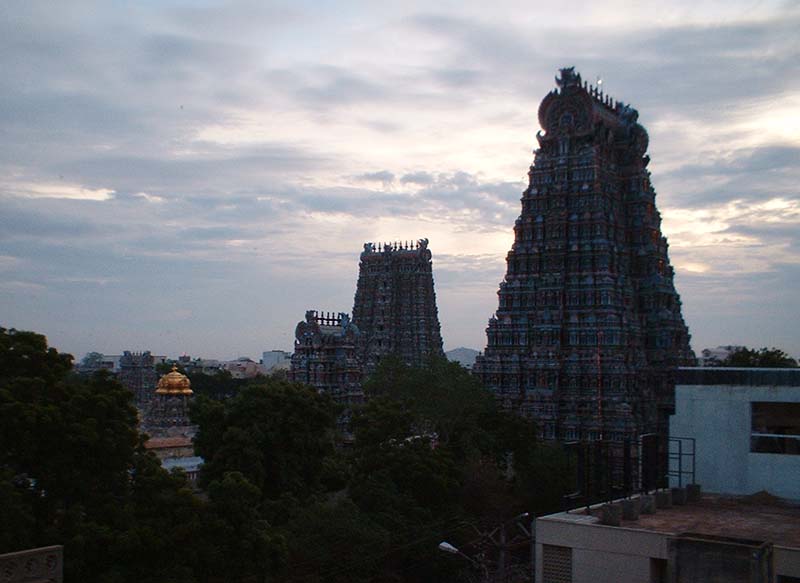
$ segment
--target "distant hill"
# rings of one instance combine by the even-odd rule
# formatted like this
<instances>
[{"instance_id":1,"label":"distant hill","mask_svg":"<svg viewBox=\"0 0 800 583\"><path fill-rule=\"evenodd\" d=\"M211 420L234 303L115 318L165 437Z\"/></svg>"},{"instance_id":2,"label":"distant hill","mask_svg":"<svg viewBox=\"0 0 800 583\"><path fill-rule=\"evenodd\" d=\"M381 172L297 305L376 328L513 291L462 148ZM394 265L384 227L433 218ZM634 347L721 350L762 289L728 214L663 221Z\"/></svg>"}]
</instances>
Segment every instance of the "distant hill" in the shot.
<instances>
[{"instance_id":1,"label":"distant hill","mask_svg":"<svg viewBox=\"0 0 800 583\"><path fill-rule=\"evenodd\" d=\"M446 352L445 355L449 360L458 362L465 367L471 369L479 352L476 350L464 347L460 347Z\"/></svg>"}]
</instances>

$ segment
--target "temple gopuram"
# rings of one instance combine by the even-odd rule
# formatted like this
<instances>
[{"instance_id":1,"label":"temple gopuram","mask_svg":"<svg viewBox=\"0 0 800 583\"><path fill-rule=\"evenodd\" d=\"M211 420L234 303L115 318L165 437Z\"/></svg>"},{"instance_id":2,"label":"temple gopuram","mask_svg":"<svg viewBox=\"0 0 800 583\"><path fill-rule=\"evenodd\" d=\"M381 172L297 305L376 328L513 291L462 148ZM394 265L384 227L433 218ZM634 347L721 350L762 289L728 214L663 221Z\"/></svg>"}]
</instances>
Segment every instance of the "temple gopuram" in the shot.
<instances>
[{"instance_id":1,"label":"temple gopuram","mask_svg":"<svg viewBox=\"0 0 800 583\"><path fill-rule=\"evenodd\" d=\"M196 426L192 425L189 413L189 408L193 398L190 380L173 365L172 371L162 376L159 381L153 396L143 409L140 426L142 432L147 434L154 438L167 437L192 437L196 432Z\"/></svg>"},{"instance_id":2,"label":"temple gopuram","mask_svg":"<svg viewBox=\"0 0 800 583\"><path fill-rule=\"evenodd\" d=\"M487 347L473 369L505 408L536 420L542 438L561 441L634 440L645 433L667 434L668 418L674 407L674 374L677 366L694 362L668 255L648 169L648 134L638 122L638 112L582 81L572 68L561 69L556 88L544 98L537 113L541 127L520 215L514 226L514 243L507 256L507 272L498 289L499 305L487 328Z\"/></svg>"},{"instance_id":3,"label":"temple gopuram","mask_svg":"<svg viewBox=\"0 0 800 583\"><path fill-rule=\"evenodd\" d=\"M431 355L444 356L436 301L432 268L432 257L426 238L415 241L378 244L366 243L360 258L359 273L353 308L353 320L361 332L359 343L359 356L368 375L373 371L383 356L395 355L406 364L412 366L422 366Z\"/></svg>"},{"instance_id":4,"label":"temple gopuram","mask_svg":"<svg viewBox=\"0 0 800 583\"><path fill-rule=\"evenodd\" d=\"M346 313L329 314L308 310L305 320L297 324L294 349L289 376L290 380L308 384L329 395L337 402L346 405L345 418L351 405L363 402L362 381L373 372L383 356L394 355L410 366L422 366L430 356L443 356L442 341L435 296L431 254L427 238L416 241L385 243L366 243L360 257L359 272L354 302L352 322Z\"/></svg>"},{"instance_id":5,"label":"temple gopuram","mask_svg":"<svg viewBox=\"0 0 800 583\"><path fill-rule=\"evenodd\" d=\"M351 321L346 313L333 314L308 310L305 319L297 324L295 332L295 348L288 377L291 381L307 384L331 396L334 401L349 407L363 403L363 393L361 389L362 369L357 357L357 342L360 335L359 329Z\"/></svg>"}]
</instances>

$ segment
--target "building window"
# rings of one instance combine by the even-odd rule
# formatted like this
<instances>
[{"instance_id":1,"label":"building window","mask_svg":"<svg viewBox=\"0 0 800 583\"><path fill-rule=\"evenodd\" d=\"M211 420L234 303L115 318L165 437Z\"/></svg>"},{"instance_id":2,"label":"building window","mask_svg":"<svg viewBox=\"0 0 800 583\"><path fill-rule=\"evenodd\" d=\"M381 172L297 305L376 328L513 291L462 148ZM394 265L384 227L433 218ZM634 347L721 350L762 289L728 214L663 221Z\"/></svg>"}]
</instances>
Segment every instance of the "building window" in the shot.
<instances>
[{"instance_id":1,"label":"building window","mask_svg":"<svg viewBox=\"0 0 800 583\"><path fill-rule=\"evenodd\" d=\"M667 559L650 558L650 583L668 583L668 578Z\"/></svg>"},{"instance_id":2,"label":"building window","mask_svg":"<svg viewBox=\"0 0 800 583\"><path fill-rule=\"evenodd\" d=\"M750 451L756 453L767 453L800 455L800 402L793 403L781 402L751 402L751 446Z\"/></svg>"}]
</instances>

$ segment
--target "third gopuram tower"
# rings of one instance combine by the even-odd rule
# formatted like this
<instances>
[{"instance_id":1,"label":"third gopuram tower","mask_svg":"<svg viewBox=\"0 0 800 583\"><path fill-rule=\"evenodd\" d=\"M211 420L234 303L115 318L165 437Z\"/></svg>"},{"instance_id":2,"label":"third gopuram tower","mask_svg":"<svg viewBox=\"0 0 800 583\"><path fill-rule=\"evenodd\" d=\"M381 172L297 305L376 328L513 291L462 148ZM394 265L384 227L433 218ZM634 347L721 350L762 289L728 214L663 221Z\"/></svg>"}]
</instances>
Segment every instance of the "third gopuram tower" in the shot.
<instances>
[{"instance_id":1,"label":"third gopuram tower","mask_svg":"<svg viewBox=\"0 0 800 583\"><path fill-rule=\"evenodd\" d=\"M358 353L366 374L372 373L382 357L391 354L396 356L408 365L422 366L429 356L443 356L442 341L434 288L431 253L426 238L417 241L376 244L366 243L360 257L359 272L353 310L353 322L360 331Z\"/></svg>"},{"instance_id":2,"label":"third gopuram tower","mask_svg":"<svg viewBox=\"0 0 800 583\"><path fill-rule=\"evenodd\" d=\"M636 110L583 83L573 68L561 69L556 88L545 97L537 111L541 128L527 187L523 193L521 214L514 224L514 243L507 256L507 273L498 290L499 306L487 329L487 347L473 368L503 407L535 419L543 438L564 441L601 439L619 441L654 432L666 436L668 417L674 407L674 373L677 366L694 361L669 260L647 165L648 134L639 123Z\"/></svg>"}]
</instances>

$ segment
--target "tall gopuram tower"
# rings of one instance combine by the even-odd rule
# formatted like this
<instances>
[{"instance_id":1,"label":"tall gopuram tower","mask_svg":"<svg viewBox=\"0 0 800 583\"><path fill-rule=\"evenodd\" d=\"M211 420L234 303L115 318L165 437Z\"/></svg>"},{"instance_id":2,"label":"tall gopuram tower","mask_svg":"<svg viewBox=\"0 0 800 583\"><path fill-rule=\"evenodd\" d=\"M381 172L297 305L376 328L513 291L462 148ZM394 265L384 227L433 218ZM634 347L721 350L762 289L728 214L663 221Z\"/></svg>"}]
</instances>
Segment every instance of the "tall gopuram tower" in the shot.
<instances>
[{"instance_id":1,"label":"tall gopuram tower","mask_svg":"<svg viewBox=\"0 0 800 583\"><path fill-rule=\"evenodd\" d=\"M674 408L674 371L679 364L694 362L669 259L647 166L648 134L638 122L636 110L585 84L572 68L561 69L556 89L546 95L537 112L543 132L537 133L538 145L529 173L529 184L522 196L522 211L514 226L515 241L507 257L507 273L499 288L499 308L488 325L486 352L477 359L474 370L505 408L535 419L543 438L564 441L601 439L621 442L653 431L666 436L668 416Z\"/></svg>"},{"instance_id":2,"label":"tall gopuram tower","mask_svg":"<svg viewBox=\"0 0 800 583\"><path fill-rule=\"evenodd\" d=\"M413 242L399 242L379 244L366 243L360 258L359 273L353 311L353 321L361 332L359 340L359 356L366 374L373 371L382 357L391 354L395 355L407 364L414 366L422 365L430 355L443 356L442 342L435 297L431 255L426 238Z\"/></svg>"}]
</instances>

